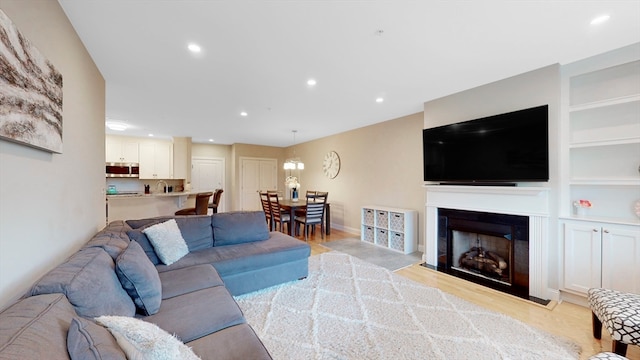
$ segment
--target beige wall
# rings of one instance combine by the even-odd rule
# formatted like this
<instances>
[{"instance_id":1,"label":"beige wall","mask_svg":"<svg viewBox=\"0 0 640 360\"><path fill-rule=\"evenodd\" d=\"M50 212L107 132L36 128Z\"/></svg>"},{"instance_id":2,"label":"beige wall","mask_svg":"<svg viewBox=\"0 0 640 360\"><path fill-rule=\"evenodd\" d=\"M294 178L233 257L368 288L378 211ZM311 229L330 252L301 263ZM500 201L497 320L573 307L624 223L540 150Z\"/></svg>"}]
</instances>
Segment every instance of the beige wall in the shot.
<instances>
[{"instance_id":1,"label":"beige wall","mask_svg":"<svg viewBox=\"0 0 640 360\"><path fill-rule=\"evenodd\" d=\"M374 205L419 210L419 245L423 247L424 192L422 186L422 144L423 114L418 113L404 117L296 145L295 149L296 155L306 164L300 179L303 194L307 189L329 192L332 224L336 227L357 233L360 233L361 207L367 205ZM337 151L341 160L341 169L336 179L329 179L322 173L322 164L325 154L332 150ZM293 147L288 147L285 156L293 156Z\"/></svg>"},{"instance_id":2,"label":"beige wall","mask_svg":"<svg viewBox=\"0 0 640 360\"><path fill-rule=\"evenodd\" d=\"M44 273L61 262L105 224L104 157L105 82L56 0L0 0L0 9L10 18L20 31L57 69L63 75L63 154L55 154L0 140L0 308L6 307L10 302L23 294Z\"/></svg>"}]
</instances>

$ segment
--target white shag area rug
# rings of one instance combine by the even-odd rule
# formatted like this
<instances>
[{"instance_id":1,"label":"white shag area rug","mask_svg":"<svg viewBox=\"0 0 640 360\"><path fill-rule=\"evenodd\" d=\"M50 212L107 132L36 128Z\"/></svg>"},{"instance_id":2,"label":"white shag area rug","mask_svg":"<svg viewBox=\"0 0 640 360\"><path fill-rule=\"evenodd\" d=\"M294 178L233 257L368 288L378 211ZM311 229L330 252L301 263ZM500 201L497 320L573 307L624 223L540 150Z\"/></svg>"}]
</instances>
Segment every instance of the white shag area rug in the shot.
<instances>
[{"instance_id":1,"label":"white shag area rug","mask_svg":"<svg viewBox=\"0 0 640 360\"><path fill-rule=\"evenodd\" d=\"M394 274L388 270L343 253L333 251L310 257L309 262L309 277L304 280L292 282L236 297L248 323L252 326L275 360L302 359L518 359L578 359L580 347L569 341L560 339L507 316L487 310L461 299Z\"/></svg>"}]
</instances>

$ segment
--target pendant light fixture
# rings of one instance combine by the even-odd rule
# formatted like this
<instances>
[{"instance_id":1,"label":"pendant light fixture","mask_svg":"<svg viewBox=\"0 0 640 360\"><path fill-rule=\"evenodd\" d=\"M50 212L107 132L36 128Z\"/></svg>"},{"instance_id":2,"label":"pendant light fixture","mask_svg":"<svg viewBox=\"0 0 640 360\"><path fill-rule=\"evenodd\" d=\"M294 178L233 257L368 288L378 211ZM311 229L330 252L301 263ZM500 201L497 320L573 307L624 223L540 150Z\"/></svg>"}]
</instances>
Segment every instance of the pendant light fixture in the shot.
<instances>
[{"instance_id":1,"label":"pendant light fixture","mask_svg":"<svg viewBox=\"0 0 640 360\"><path fill-rule=\"evenodd\" d=\"M293 158L287 159L284 164L284 169L287 170L303 170L304 168L304 163L299 159L301 158L296 157L295 149L296 141L296 136L297 130L292 130L293 136Z\"/></svg>"}]
</instances>

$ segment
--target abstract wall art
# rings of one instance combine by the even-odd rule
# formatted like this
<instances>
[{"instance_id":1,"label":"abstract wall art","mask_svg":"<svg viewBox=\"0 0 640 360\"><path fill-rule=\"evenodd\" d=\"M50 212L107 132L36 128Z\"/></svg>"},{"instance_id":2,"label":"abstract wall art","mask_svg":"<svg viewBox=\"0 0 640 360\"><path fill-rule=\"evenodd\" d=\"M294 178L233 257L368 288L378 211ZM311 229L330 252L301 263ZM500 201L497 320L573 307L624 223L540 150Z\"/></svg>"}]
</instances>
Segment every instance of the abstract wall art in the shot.
<instances>
[{"instance_id":1,"label":"abstract wall art","mask_svg":"<svg viewBox=\"0 0 640 360\"><path fill-rule=\"evenodd\" d=\"M62 111L63 83L62 76L46 58L21 34L11 20L0 9L0 139L11 141L55 153L62 153L63 127Z\"/></svg>"}]
</instances>

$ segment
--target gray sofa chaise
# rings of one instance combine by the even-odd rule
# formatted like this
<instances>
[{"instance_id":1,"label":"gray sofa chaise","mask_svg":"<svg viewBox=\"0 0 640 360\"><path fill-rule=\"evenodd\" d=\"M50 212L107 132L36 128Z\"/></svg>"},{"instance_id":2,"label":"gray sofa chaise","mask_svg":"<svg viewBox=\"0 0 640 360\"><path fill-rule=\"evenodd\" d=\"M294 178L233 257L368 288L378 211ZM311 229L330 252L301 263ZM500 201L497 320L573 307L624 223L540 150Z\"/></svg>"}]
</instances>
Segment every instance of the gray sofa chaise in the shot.
<instances>
[{"instance_id":1,"label":"gray sofa chaise","mask_svg":"<svg viewBox=\"0 0 640 360\"><path fill-rule=\"evenodd\" d=\"M0 313L0 359L124 359L131 351L184 351L185 345L200 359L271 359L270 355L246 320L232 296L307 277L310 246L281 232L268 232L263 212L233 212L201 216L178 216L113 222L94 236L76 253L38 280L24 297ZM153 337L130 343L126 341L137 336L156 336L155 325L181 341L179 349ZM160 247L157 236L173 237L170 225L176 225L183 240L176 249ZM110 322L117 320L121 330ZM190 358L181 352L178 358ZM129 322L136 326L131 330Z\"/></svg>"}]
</instances>

